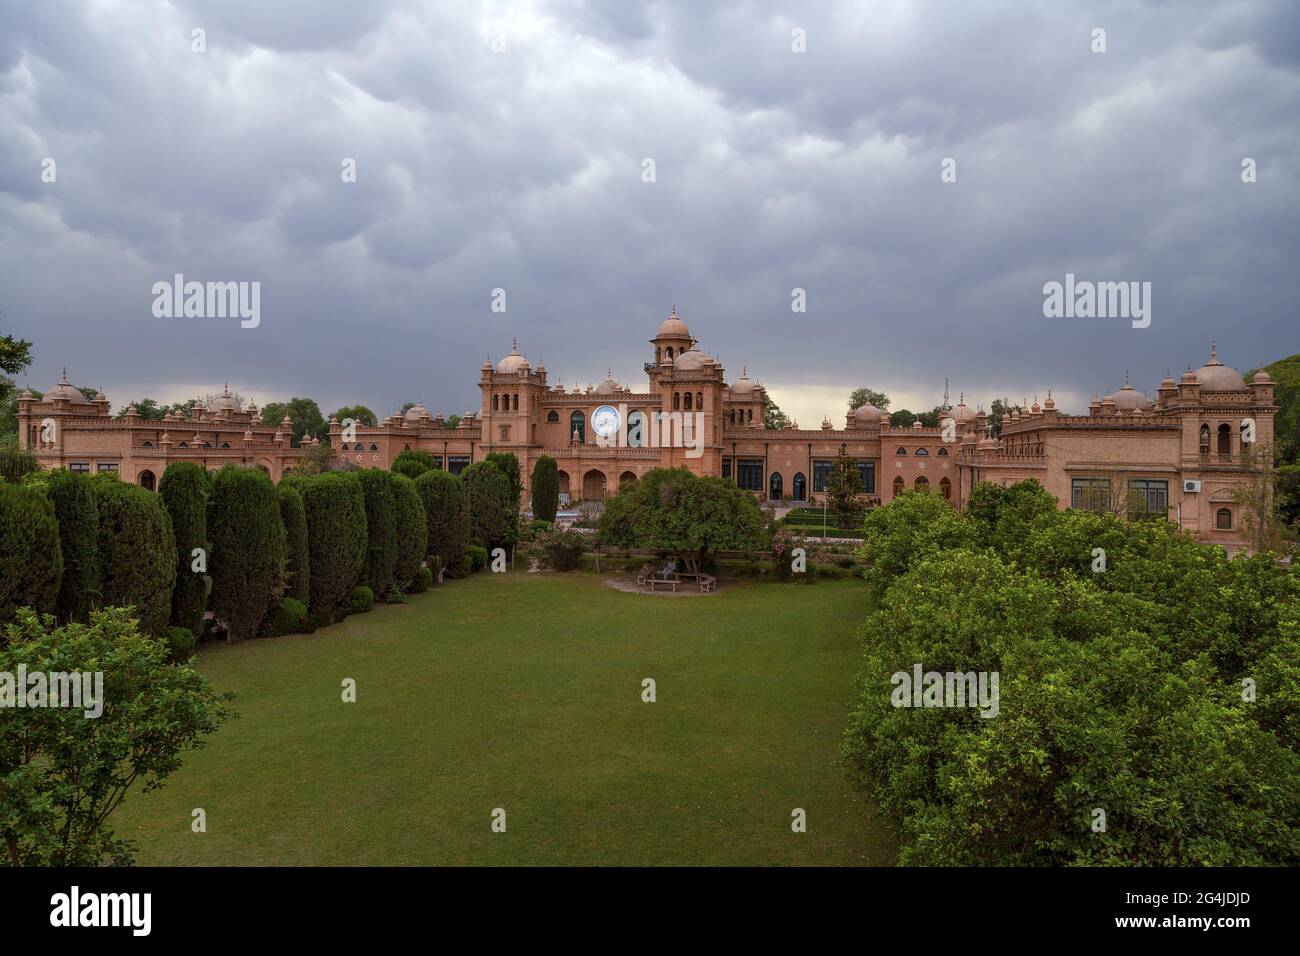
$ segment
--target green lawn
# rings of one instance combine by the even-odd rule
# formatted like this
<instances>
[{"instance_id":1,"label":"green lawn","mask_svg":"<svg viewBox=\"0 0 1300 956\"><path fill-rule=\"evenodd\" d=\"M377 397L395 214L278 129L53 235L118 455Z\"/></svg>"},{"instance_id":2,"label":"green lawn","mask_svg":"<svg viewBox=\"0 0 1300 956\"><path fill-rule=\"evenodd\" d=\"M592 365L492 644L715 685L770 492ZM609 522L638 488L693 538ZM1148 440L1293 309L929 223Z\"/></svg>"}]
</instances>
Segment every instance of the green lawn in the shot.
<instances>
[{"instance_id":1,"label":"green lawn","mask_svg":"<svg viewBox=\"0 0 1300 956\"><path fill-rule=\"evenodd\" d=\"M893 864L895 839L834 763L852 696L858 656L855 632L867 609L860 581L828 581L809 586L727 582L717 596L670 597L620 593L591 575L477 574L316 633L201 648L199 668L221 689L234 691L240 718L228 724L157 792L131 794L113 820L117 832L138 842L140 864L425 864ZM339 685L345 676L357 679L358 702L342 704ZM507 833L491 833L491 812L498 806L507 812ZM791 810L807 810L808 833L791 833ZM206 809L208 833L191 833L191 810ZM657 703L640 701L644 677L657 681Z\"/></svg>"}]
</instances>

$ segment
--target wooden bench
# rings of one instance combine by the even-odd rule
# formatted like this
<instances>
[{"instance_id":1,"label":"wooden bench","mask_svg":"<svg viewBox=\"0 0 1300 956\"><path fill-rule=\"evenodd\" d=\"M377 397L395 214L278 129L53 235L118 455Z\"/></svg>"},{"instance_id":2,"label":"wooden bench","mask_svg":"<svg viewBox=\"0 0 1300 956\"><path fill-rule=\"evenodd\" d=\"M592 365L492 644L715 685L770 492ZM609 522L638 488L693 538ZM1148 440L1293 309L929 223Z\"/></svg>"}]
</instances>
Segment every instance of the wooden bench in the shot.
<instances>
[{"instance_id":1,"label":"wooden bench","mask_svg":"<svg viewBox=\"0 0 1300 956\"><path fill-rule=\"evenodd\" d=\"M659 590L660 586L671 588L673 592L677 592L680 581L676 576L667 578L655 577L650 577L648 581L651 591Z\"/></svg>"},{"instance_id":2,"label":"wooden bench","mask_svg":"<svg viewBox=\"0 0 1300 956\"><path fill-rule=\"evenodd\" d=\"M698 582L702 593L707 593L712 591L716 591L716 577L705 574L698 575Z\"/></svg>"}]
</instances>

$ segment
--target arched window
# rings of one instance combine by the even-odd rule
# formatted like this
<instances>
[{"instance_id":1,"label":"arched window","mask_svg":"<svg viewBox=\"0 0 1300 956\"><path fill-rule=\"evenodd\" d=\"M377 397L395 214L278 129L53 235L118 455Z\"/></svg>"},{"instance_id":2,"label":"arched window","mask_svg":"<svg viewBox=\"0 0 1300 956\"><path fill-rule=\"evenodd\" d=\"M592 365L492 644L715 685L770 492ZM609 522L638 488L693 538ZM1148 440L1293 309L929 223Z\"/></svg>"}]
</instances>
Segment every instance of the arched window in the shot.
<instances>
[{"instance_id":1,"label":"arched window","mask_svg":"<svg viewBox=\"0 0 1300 956\"><path fill-rule=\"evenodd\" d=\"M1216 514L1216 529L1223 530L1230 530L1232 527L1232 514L1230 509L1226 508L1220 508Z\"/></svg>"},{"instance_id":2,"label":"arched window","mask_svg":"<svg viewBox=\"0 0 1300 956\"><path fill-rule=\"evenodd\" d=\"M905 488L905 484L904 480L900 475L893 480L893 496L897 497L902 494Z\"/></svg>"},{"instance_id":3,"label":"arched window","mask_svg":"<svg viewBox=\"0 0 1300 956\"><path fill-rule=\"evenodd\" d=\"M783 493L783 480L780 472L774 472L770 475L769 486L769 498L773 500L780 500Z\"/></svg>"},{"instance_id":4,"label":"arched window","mask_svg":"<svg viewBox=\"0 0 1300 956\"><path fill-rule=\"evenodd\" d=\"M948 449L944 447L940 447L937 452L938 457L948 457L949 455Z\"/></svg>"},{"instance_id":5,"label":"arched window","mask_svg":"<svg viewBox=\"0 0 1300 956\"><path fill-rule=\"evenodd\" d=\"M547 415L547 419L546 419L548 423L558 423L560 419L559 416L558 411L554 410L550 410Z\"/></svg>"},{"instance_id":6,"label":"arched window","mask_svg":"<svg viewBox=\"0 0 1300 956\"><path fill-rule=\"evenodd\" d=\"M221 447L223 449L229 449L230 447L229 443L227 442L222 442Z\"/></svg>"},{"instance_id":7,"label":"arched window","mask_svg":"<svg viewBox=\"0 0 1300 956\"><path fill-rule=\"evenodd\" d=\"M674 352L671 346L667 348L666 352L668 360L672 360L674 356Z\"/></svg>"},{"instance_id":8,"label":"arched window","mask_svg":"<svg viewBox=\"0 0 1300 956\"><path fill-rule=\"evenodd\" d=\"M794 500L801 501L806 500L806 479L804 474L801 472L795 474L792 483L792 495Z\"/></svg>"},{"instance_id":9,"label":"arched window","mask_svg":"<svg viewBox=\"0 0 1300 956\"><path fill-rule=\"evenodd\" d=\"M140 486L151 492L155 490L155 476L151 470L143 470L138 477L138 481Z\"/></svg>"},{"instance_id":10,"label":"arched window","mask_svg":"<svg viewBox=\"0 0 1300 956\"><path fill-rule=\"evenodd\" d=\"M499 398L495 393L492 397L492 410L495 412L499 410Z\"/></svg>"},{"instance_id":11,"label":"arched window","mask_svg":"<svg viewBox=\"0 0 1300 956\"><path fill-rule=\"evenodd\" d=\"M1218 438L1217 451L1220 456L1229 456L1231 453L1231 426L1226 423L1219 425L1218 432Z\"/></svg>"},{"instance_id":12,"label":"arched window","mask_svg":"<svg viewBox=\"0 0 1300 956\"><path fill-rule=\"evenodd\" d=\"M186 441L182 441L178 444L177 448L187 448L189 447L187 442Z\"/></svg>"},{"instance_id":13,"label":"arched window","mask_svg":"<svg viewBox=\"0 0 1300 956\"><path fill-rule=\"evenodd\" d=\"M929 484L928 479L924 476L918 476L914 482L914 489L929 492Z\"/></svg>"},{"instance_id":14,"label":"arched window","mask_svg":"<svg viewBox=\"0 0 1300 956\"><path fill-rule=\"evenodd\" d=\"M754 410L750 409L746 411L746 418L747 422L752 422L753 416L753 411Z\"/></svg>"},{"instance_id":15,"label":"arched window","mask_svg":"<svg viewBox=\"0 0 1300 956\"><path fill-rule=\"evenodd\" d=\"M579 444L585 444L585 417L582 411L575 411L571 414L570 421L570 433L577 432L577 440Z\"/></svg>"},{"instance_id":16,"label":"arched window","mask_svg":"<svg viewBox=\"0 0 1300 956\"><path fill-rule=\"evenodd\" d=\"M365 447L363 443L358 442L355 447L355 450L360 451L364 451Z\"/></svg>"},{"instance_id":17,"label":"arched window","mask_svg":"<svg viewBox=\"0 0 1300 956\"><path fill-rule=\"evenodd\" d=\"M1208 424L1202 424L1199 431L1199 439L1200 453L1203 455L1208 455L1210 451L1211 439L1211 431Z\"/></svg>"},{"instance_id":18,"label":"arched window","mask_svg":"<svg viewBox=\"0 0 1300 956\"><path fill-rule=\"evenodd\" d=\"M519 397L517 393L512 396L512 411L519 411Z\"/></svg>"},{"instance_id":19,"label":"arched window","mask_svg":"<svg viewBox=\"0 0 1300 956\"><path fill-rule=\"evenodd\" d=\"M373 443L369 446L369 450L373 452L374 451L378 451L378 447L377 444Z\"/></svg>"},{"instance_id":20,"label":"arched window","mask_svg":"<svg viewBox=\"0 0 1300 956\"><path fill-rule=\"evenodd\" d=\"M903 447L898 447L896 450L896 456L907 456L908 454L907 449Z\"/></svg>"},{"instance_id":21,"label":"arched window","mask_svg":"<svg viewBox=\"0 0 1300 956\"><path fill-rule=\"evenodd\" d=\"M915 456L929 456L929 452L927 448L921 447L914 452Z\"/></svg>"},{"instance_id":22,"label":"arched window","mask_svg":"<svg viewBox=\"0 0 1300 956\"><path fill-rule=\"evenodd\" d=\"M674 391L673 396L673 411L679 411L681 407L680 399L681 399L680 393Z\"/></svg>"},{"instance_id":23,"label":"arched window","mask_svg":"<svg viewBox=\"0 0 1300 956\"><path fill-rule=\"evenodd\" d=\"M684 410L688 411L692 410L692 394L688 392L684 396Z\"/></svg>"},{"instance_id":24,"label":"arched window","mask_svg":"<svg viewBox=\"0 0 1300 956\"><path fill-rule=\"evenodd\" d=\"M153 443L146 439L143 443L143 447L149 448L153 447Z\"/></svg>"},{"instance_id":25,"label":"arched window","mask_svg":"<svg viewBox=\"0 0 1300 956\"><path fill-rule=\"evenodd\" d=\"M697 392L696 395L696 406L695 406L697 410L703 410L704 402L702 392Z\"/></svg>"},{"instance_id":26,"label":"arched window","mask_svg":"<svg viewBox=\"0 0 1300 956\"><path fill-rule=\"evenodd\" d=\"M204 441L203 443L203 447L206 448L211 448L212 446L210 442Z\"/></svg>"},{"instance_id":27,"label":"arched window","mask_svg":"<svg viewBox=\"0 0 1300 956\"><path fill-rule=\"evenodd\" d=\"M951 501L952 495L952 488L950 479L946 477L941 479L939 484L942 497L946 500Z\"/></svg>"}]
</instances>

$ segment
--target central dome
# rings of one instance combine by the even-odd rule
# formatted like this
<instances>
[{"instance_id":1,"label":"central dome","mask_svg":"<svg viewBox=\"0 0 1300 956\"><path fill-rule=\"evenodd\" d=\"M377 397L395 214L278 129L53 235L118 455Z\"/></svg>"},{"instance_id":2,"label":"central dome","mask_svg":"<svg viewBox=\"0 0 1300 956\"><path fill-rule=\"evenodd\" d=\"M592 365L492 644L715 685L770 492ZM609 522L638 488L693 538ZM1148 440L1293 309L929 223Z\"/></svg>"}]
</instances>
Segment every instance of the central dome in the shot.
<instances>
[{"instance_id":1,"label":"central dome","mask_svg":"<svg viewBox=\"0 0 1300 956\"><path fill-rule=\"evenodd\" d=\"M880 425L883 419L883 412L875 406L869 404L865 404L855 409L853 414L856 427L862 428L876 426Z\"/></svg>"},{"instance_id":2,"label":"central dome","mask_svg":"<svg viewBox=\"0 0 1300 956\"><path fill-rule=\"evenodd\" d=\"M1196 377L1203 389L1214 391L1225 391L1244 390L1246 386L1243 378L1237 370L1225 365L1217 359L1217 345L1212 342L1211 357L1209 362L1196 371Z\"/></svg>"},{"instance_id":3,"label":"central dome","mask_svg":"<svg viewBox=\"0 0 1300 956\"><path fill-rule=\"evenodd\" d=\"M517 340L512 340L512 348L511 352L497 363L496 370L503 373L508 373L519 372L528 365L527 360L519 352L517 345Z\"/></svg>"},{"instance_id":4,"label":"central dome","mask_svg":"<svg viewBox=\"0 0 1300 956\"><path fill-rule=\"evenodd\" d=\"M657 334L662 337L690 337L688 326L678 317L674 304L670 316L663 321L660 326Z\"/></svg>"}]
</instances>

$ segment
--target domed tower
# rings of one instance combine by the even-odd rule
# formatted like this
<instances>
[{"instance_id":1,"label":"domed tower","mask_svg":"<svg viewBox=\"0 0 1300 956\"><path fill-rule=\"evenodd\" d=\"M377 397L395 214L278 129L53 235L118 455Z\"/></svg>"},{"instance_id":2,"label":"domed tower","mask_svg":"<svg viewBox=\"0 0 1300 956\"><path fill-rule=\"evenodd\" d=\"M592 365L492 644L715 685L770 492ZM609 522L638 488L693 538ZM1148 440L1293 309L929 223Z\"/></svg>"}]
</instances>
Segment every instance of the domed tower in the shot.
<instances>
[{"instance_id":1,"label":"domed tower","mask_svg":"<svg viewBox=\"0 0 1300 956\"><path fill-rule=\"evenodd\" d=\"M535 443L537 418L541 396L547 386L544 366L535 370L518 348L517 340L512 340L512 351L493 365L486 361L482 369L480 385L483 395L481 414L481 442L485 453L494 450L512 450Z\"/></svg>"},{"instance_id":2,"label":"domed tower","mask_svg":"<svg viewBox=\"0 0 1300 956\"><path fill-rule=\"evenodd\" d=\"M653 377L655 373L649 369L673 363L677 357L694 346L695 342L685 322L680 319L673 304L670 315L659 325L658 334L649 342L655 347L653 365L646 370Z\"/></svg>"}]
</instances>

